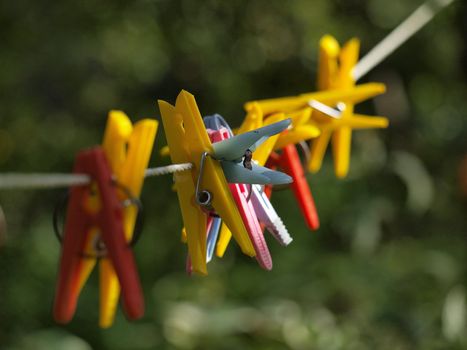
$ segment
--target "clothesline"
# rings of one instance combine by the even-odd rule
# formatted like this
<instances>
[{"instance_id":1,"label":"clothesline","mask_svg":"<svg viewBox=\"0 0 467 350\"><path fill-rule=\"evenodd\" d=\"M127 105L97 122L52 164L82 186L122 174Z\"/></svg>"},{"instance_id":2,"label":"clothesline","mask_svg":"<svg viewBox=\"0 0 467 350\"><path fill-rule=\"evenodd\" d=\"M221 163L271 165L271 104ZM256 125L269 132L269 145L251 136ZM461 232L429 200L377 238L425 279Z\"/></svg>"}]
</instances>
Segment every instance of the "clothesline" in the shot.
<instances>
[{"instance_id":1,"label":"clothesline","mask_svg":"<svg viewBox=\"0 0 467 350\"><path fill-rule=\"evenodd\" d=\"M90 183L91 179L88 175L82 174L52 173L31 173L27 174L23 173L5 173L0 175L0 189L36 189L57 188L84 185ZM172 164L167 166L148 168L145 173L145 177L150 177L164 175L182 171L190 170L194 166L190 163L184 163L180 164Z\"/></svg>"}]
</instances>

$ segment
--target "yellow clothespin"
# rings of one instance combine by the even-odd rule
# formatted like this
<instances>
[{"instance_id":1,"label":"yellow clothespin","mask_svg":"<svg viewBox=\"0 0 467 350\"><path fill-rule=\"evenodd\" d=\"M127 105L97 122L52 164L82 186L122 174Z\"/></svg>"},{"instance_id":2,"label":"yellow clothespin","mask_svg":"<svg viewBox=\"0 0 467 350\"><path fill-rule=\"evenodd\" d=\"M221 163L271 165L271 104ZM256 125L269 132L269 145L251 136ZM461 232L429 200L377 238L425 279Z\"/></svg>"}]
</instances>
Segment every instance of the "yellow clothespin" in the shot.
<instances>
[{"instance_id":1,"label":"yellow clothespin","mask_svg":"<svg viewBox=\"0 0 467 350\"><path fill-rule=\"evenodd\" d=\"M102 145L110 166L115 177L116 183L130 193L134 198L138 198L141 192L142 185L154 142L158 124L157 120L145 119L140 121L133 126L127 116L122 111L110 111ZM106 328L111 326L113 322L120 292L120 286L112 264L107 258L103 257L100 260L100 310L99 327ZM124 226L126 238L128 242L132 239L138 209L134 206L129 206L124 209ZM79 280L80 290L88 278L97 260L91 257L83 260L84 268ZM86 245L86 252L90 252L90 256L95 255L95 241L100 233L94 231ZM127 193L119 191L122 200L127 199ZM98 198L90 205L99 206Z\"/></svg>"},{"instance_id":2,"label":"yellow clothespin","mask_svg":"<svg viewBox=\"0 0 467 350\"><path fill-rule=\"evenodd\" d=\"M212 196L211 206L227 225L244 253L250 256L255 256L255 252L237 207L230 191L220 163L210 157L204 158L203 174L200 174L201 160L203 153L213 154L213 149L198 108L194 96L186 91L182 90L178 97L174 106L162 100L158 101L171 158L173 163L191 163L195 166L189 171L174 174L174 179L184 222L187 242L193 271L202 274L207 274L206 257L206 228L207 214L199 203L201 198L197 198L197 182L199 187L209 192Z\"/></svg>"},{"instance_id":3,"label":"yellow clothespin","mask_svg":"<svg viewBox=\"0 0 467 350\"><path fill-rule=\"evenodd\" d=\"M369 84L364 84L367 88L365 93L361 95L357 99L345 96L339 101L334 101L331 105L339 103L342 112L338 118L332 118L320 112L312 114L312 120L318 124L321 129L321 135L311 141L311 152L308 167L310 171L315 172L319 170L328 144L332 136L332 145L335 171L336 175L341 178L347 175L349 168L352 128L385 128L388 124L387 119L382 117L372 117L354 114L354 105L364 98L368 98L385 91L374 85L371 89ZM342 90L357 89L352 73L354 67L358 60L359 44L358 39L351 39L341 50L338 43L332 36L326 35L321 39L320 44L318 79L318 89L323 90Z\"/></svg>"},{"instance_id":4,"label":"yellow clothespin","mask_svg":"<svg viewBox=\"0 0 467 350\"><path fill-rule=\"evenodd\" d=\"M247 111L252 109L254 105L262 111L264 115L281 112L286 113L302 113L306 117L292 119L292 133L285 133L276 144L276 150L288 144L297 142L312 138L310 160L307 168L312 172L319 171L328 144L332 137L335 171L337 177L345 177L348 172L350 155L351 129L368 128L386 128L389 121L383 117L371 117L353 113L353 105L385 92L385 84L373 83L363 84L356 86L352 74L353 69L358 59L359 43L356 39L351 40L341 50L335 38L328 35L321 38L320 45L318 87L321 91L310 93L305 93L298 96L280 98L249 102L244 105ZM336 113L332 119L329 113L325 113L316 106L316 102ZM342 111L334 110L334 106L342 107ZM320 130L319 136L316 127ZM303 121L308 118L308 122Z\"/></svg>"}]
</instances>

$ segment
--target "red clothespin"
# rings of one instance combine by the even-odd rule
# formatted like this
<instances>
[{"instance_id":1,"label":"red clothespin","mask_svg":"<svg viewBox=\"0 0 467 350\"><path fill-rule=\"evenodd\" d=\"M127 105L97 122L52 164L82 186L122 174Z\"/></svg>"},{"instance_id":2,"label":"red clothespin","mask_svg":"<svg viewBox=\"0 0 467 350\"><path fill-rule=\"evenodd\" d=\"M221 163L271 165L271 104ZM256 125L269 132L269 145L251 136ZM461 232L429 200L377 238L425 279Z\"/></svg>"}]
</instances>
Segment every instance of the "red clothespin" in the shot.
<instances>
[{"instance_id":1,"label":"red clothespin","mask_svg":"<svg viewBox=\"0 0 467 350\"><path fill-rule=\"evenodd\" d=\"M306 179L304 170L295 145L291 144L284 147L281 154L274 152L271 153L266 166L272 169L279 166L283 169L283 171L293 178L292 189L299 204L300 209L308 227L312 230L317 230L319 227L319 219L313 197L308 183ZM266 189L266 193L270 198L271 194L271 188L269 185Z\"/></svg>"},{"instance_id":2,"label":"red clothespin","mask_svg":"<svg viewBox=\"0 0 467 350\"><path fill-rule=\"evenodd\" d=\"M105 246L105 251L114 267L121 286L123 306L128 319L138 319L144 315L144 300L133 254L125 238L123 223L123 208L112 180L112 173L103 151L99 146L79 153L76 158L73 172L77 174L88 174L92 180L91 184L78 186L71 188L64 232L57 285L53 311L55 320L60 323L68 323L74 315L82 283L80 275L86 264L86 255L98 253L100 242ZM90 252L89 246L96 246ZM94 245L90 240L95 240Z\"/></svg>"}]
</instances>

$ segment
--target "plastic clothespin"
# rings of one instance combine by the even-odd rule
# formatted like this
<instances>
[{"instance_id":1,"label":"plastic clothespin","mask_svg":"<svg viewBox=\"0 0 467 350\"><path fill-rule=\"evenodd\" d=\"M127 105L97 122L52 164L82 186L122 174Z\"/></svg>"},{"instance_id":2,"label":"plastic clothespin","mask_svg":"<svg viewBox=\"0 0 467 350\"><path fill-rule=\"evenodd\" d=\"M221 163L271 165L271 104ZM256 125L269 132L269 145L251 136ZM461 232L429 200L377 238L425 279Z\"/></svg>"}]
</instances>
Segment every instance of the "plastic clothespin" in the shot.
<instances>
[{"instance_id":1,"label":"plastic clothespin","mask_svg":"<svg viewBox=\"0 0 467 350\"><path fill-rule=\"evenodd\" d=\"M292 123L292 129L295 133L284 137L282 141L276 144L276 149L300 140L317 137L311 141L311 155L308 168L312 173L319 170L328 144L332 137L335 171L337 177L345 177L349 169L351 134L351 129L368 128L385 128L389 124L385 117L371 117L353 113L353 105L385 92L384 84L370 83L356 86L352 75L352 71L358 59L359 42L355 39L348 42L341 50L336 40L330 36L324 36L320 42L320 49L318 83L318 88L323 91L302 94L294 97L288 97L249 102L245 104L245 109L249 111L255 108L259 108L265 116L280 112L287 113L292 113L309 110L313 110L308 123L302 124L294 119ZM328 110L338 105L342 110L337 112L338 116L331 119L329 114L321 112L311 104L315 101L325 105ZM313 131L310 127L319 128L322 133L318 135L313 135Z\"/></svg>"},{"instance_id":2,"label":"plastic clothespin","mask_svg":"<svg viewBox=\"0 0 467 350\"><path fill-rule=\"evenodd\" d=\"M128 318L132 320L142 317L144 313L144 300L134 258L125 236L123 208L114 183L111 168L101 147L90 149L77 154L73 172L77 174L88 174L92 179L92 183L88 185L76 186L71 189L63 238L57 285L53 311L55 320L60 323L66 323L71 320L75 312L82 282L83 269L88 258L94 256L105 247L105 253L111 262L121 287L123 307ZM90 246L95 248L89 251Z\"/></svg>"},{"instance_id":3,"label":"plastic clothespin","mask_svg":"<svg viewBox=\"0 0 467 350\"><path fill-rule=\"evenodd\" d=\"M383 92L385 89L369 89L366 95L357 99L343 97L331 105L339 104L342 112L338 118L330 118L322 113L314 113L312 117L322 130L321 135L311 141L311 155L308 167L310 171L315 172L319 170L329 141L332 141L334 164L336 176L341 178L346 176L349 169L352 129L357 128L385 128L388 124L388 119L381 117L372 117L354 114L354 105L362 100L362 97L368 98ZM318 77L318 88L322 90L345 89L357 89L352 73L354 67L358 61L359 43L358 39L351 39L341 50L337 41L331 35L325 35L320 42L320 47Z\"/></svg>"},{"instance_id":4,"label":"plastic clothespin","mask_svg":"<svg viewBox=\"0 0 467 350\"><path fill-rule=\"evenodd\" d=\"M110 111L103 141L103 148L111 167L113 173L118 184L126 189L133 197L138 198L141 192L146 170L154 143L158 125L158 121L151 119L144 119L132 125L128 117L122 111ZM100 317L99 324L103 329L112 326L115 314L120 290L120 286L111 262L106 258L100 260ZM127 206L124 210L124 217L125 237L128 242L132 239L138 210L137 206ZM123 191L119 191L121 201L129 199Z\"/></svg>"},{"instance_id":5,"label":"plastic clothespin","mask_svg":"<svg viewBox=\"0 0 467 350\"><path fill-rule=\"evenodd\" d=\"M319 219L313 197L308 183L306 179L303 167L295 145L290 144L282 148L282 154L273 153L269 159L267 165L272 168L279 166L289 175L293 178L292 189L299 205L299 207L307 225L312 230L317 230L319 227Z\"/></svg>"},{"instance_id":6,"label":"plastic clothespin","mask_svg":"<svg viewBox=\"0 0 467 350\"><path fill-rule=\"evenodd\" d=\"M272 269L272 260L269 253L260 224L263 224L274 237L283 245L288 245L292 240L287 230L259 185L252 185L250 194L250 189L243 184L229 184L230 188L242 215L256 251L258 261L263 268L268 269ZM211 139L214 144L234 136L229 126L219 114L213 116L205 117L204 121ZM231 235L227 227L222 226L221 233L221 237L217 245L217 255L222 257L230 240ZM238 132L242 132L246 127L244 123ZM270 152L274 144L266 146ZM271 136L260 148L275 136ZM260 124L253 125L252 127L259 126ZM251 197L251 201L248 201L248 197ZM257 154L254 151L253 155Z\"/></svg>"},{"instance_id":7,"label":"plastic clothespin","mask_svg":"<svg viewBox=\"0 0 467 350\"><path fill-rule=\"evenodd\" d=\"M245 184L237 183L229 184L230 189L248 233L256 254L256 258L261 267L267 270L271 270L273 265L271 256L266 243L261 227L259 223L252 203L248 201L249 191ZM229 138L229 131L224 127L222 127L218 130L208 129L208 133L213 144L217 142L225 140Z\"/></svg>"},{"instance_id":8,"label":"plastic clothespin","mask_svg":"<svg viewBox=\"0 0 467 350\"><path fill-rule=\"evenodd\" d=\"M220 162L206 155L215 153L208 136L198 108L193 95L183 90L181 91L174 106L164 101L158 101L161 113L172 162L177 163L194 163L192 171L182 172L174 174L174 180L185 226L188 249L191 260L193 271L202 274L207 274L206 257L206 212L212 209L218 214L229 227L245 255L254 256L255 252L237 207L230 191ZM200 172L200 167L203 158L203 173Z\"/></svg>"},{"instance_id":9,"label":"plastic clothespin","mask_svg":"<svg viewBox=\"0 0 467 350\"><path fill-rule=\"evenodd\" d=\"M119 190L118 194L121 201L128 199L129 194L134 198L139 197L144 178L145 170L147 166L152 149L158 124L155 120L146 119L139 122L133 127L130 120L122 111L110 111L103 142L103 149L112 170L114 179L127 193ZM113 322L120 291L120 286L111 261L105 257L100 257L100 312L99 325L103 328L110 327ZM123 209L124 213L123 219L126 240L129 242L132 238L138 210L136 206L128 206ZM79 289L81 290L98 259L92 257L94 246L87 247L89 257L84 261L79 280ZM98 232L93 231L94 239L98 239Z\"/></svg>"}]
</instances>

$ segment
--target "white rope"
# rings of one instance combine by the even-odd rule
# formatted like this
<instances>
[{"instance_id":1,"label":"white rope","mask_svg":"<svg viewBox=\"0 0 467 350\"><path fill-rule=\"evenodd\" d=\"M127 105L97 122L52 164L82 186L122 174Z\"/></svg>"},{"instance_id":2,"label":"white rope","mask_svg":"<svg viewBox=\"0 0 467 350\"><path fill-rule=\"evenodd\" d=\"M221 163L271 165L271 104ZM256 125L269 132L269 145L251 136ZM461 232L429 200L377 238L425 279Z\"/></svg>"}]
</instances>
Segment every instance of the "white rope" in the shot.
<instances>
[{"instance_id":1,"label":"white rope","mask_svg":"<svg viewBox=\"0 0 467 350\"><path fill-rule=\"evenodd\" d=\"M340 111L335 109L316 100L310 100L308 103L309 106L335 119L341 119L341 115L342 113Z\"/></svg>"},{"instance_id":2,"label":"white rope","mask_svg":"<svg viewBox=\"0 0 467 350\"><path fill-rule=\"evenodd\" d=\"M361 78L399 47L432 19L439 11L453 2L455 0L429 0L418 8L404 21L397 27L358 62L353 71L353 76L356 81Z\"/></svg>"},{"instance_id":3,"label":"white rope","mask_svg":"<svg viewBox=\"0 0 467 350\"><path fill-rule=\"evenodd\" d=\"M34 189L57 188L84 185L90 183L91 179L88 175L84 174L47 173L31 173L27 174L23 173L4 173L0 175L0 190L5 189ZM181 164L174 164L166 166L146 169L145 177L164 175L176 172L185 171L192 168L192 163L183 163Z\"/></svg>"},{"instance_id":4,"label":"white rope","mask_svg":"<svg viewBox=\"0 0 467 350\"><path fill-rule=\"evenodd\" d=\"M157 176L161 175L165 175L178 172L189 170L193 167L193 163L181 163L179 164L174 164L162 167L148 168L145 173L145 177Z\"/></svg>"}]
</instances>

